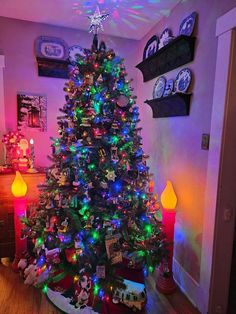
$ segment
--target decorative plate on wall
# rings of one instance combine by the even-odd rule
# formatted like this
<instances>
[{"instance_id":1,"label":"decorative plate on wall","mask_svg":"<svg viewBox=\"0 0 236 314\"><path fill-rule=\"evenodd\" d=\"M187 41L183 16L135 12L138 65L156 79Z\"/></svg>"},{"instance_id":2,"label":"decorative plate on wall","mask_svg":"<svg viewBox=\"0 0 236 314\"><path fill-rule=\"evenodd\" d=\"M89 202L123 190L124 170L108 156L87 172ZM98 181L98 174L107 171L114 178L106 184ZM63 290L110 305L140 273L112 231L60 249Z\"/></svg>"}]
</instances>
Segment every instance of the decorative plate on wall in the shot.
<instances>
[{"instance_id":1,"label":"decorative plate on wall","mask_svg":"<svg viewBox=\"0 0 236 314\"><path fill-rule=\"evenodd\" d=\"M35 53L37 57L44 58L62 60L67 60L68 58L68 46L66 42L62 39L54 37L42 36L39 37L35 39Z\"/></svg>"},{"instance_id":2,"label":"decorative plate on wall","mask_svg":"<svg viewBox=\"0 0 236 314\"><path fill-rule=\"evenodd\" d=\"M159 45L158 49L160 49L166 45L172 40L173 40L173 38L171 30L168 28L166 28L162 33L160 37Z\"/></svg>"},{"instance_id":3,"label":"decorative plate on wall","mask_svg":"<svg viewBox=\"0 0 236 314\"><path fill-rule=\"evenodd\" d=\"M163 76L162 76L158 78L154 86L153 91L153 99L160 98L163 96L165 90L166 82L166 78Z\"/></svg>"},{"instance_id":4,"label":"decorative plate on wall","mask_svg":"<svg viewBox=\"0 0 236 314\"><path fill-rule=\"evenodd\" d=\"M188 68L184 68L186 69L182 69L177 75L175 82L175 92L186 93L186 92L188 89L191 82L192 76L191 70Z\"/></svg>"},{"instance_id":5,"label":"decorative plate on wall","mask_svg":"<svg viewBox=\"0 0 236 314\"><path fill-rule=\"evenodd\" d=\"M196 19L198 13L194 12L193 13L184 19L181 24L180 27L179 31L179 35L182 35L191 36L193 32Z\"/></svg>"},{"instance_id":6,"label":"decorative plate on wall","mask_svg":"<svg viewBox=\"0 0 236 314\"><path fill-rule=\"evenodd\" d=\"M85 57L85 52L83 47L82 49L82 47L78 45L75 45L69 48L69 59L71 63L76 62L77 60L77 56Z\"/></svg>"},{"instance_id":7,"label":"decorative plate on wall","mask_svg":"<svg viewBox=\"0 0 236 314\"><path fill-rule=\"evenodd\" d=\"M149 57L155 53L158 49L159 40L157 36L155 35L151 37L148 41L144 49L143 56L143 60L147 59Z\"/></svg>"},{"instance_id":8,"label":"decorative plate on wall","mask_svg":"<svg viewBox=\"0 0 236 314\"><path fill-rule=\"evenodd\" d=\"M165 87L164 93L163 96L164 97L171 95L173 91L174 87L174 80L172 79L168 79L170 80L167 80Z\"/></svg>"}]
</instances>

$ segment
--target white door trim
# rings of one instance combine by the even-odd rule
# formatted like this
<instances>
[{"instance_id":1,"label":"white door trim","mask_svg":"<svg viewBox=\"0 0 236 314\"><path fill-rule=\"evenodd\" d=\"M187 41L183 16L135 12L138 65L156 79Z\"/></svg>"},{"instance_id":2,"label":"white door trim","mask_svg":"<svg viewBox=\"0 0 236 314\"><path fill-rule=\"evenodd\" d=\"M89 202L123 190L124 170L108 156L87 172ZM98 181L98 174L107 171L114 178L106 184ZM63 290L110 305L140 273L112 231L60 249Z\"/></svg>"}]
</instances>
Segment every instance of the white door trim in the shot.
<instances>
[{"instance_id":1,"label":"white door trim","mask_svg":"<svg viewBox=\"0 0 236 314\"><path fill-rule=\"evenodd\" d=\"M236 26L236 8L233 9L217 19L216 34L218 42L213 101L211 124L211 131L210 148L209 152L205 198L205 204L201 262L200 291L200 297L203 301L201 312L210 314L217 313L226 314L228 297L229 270L231 265L231 261L228 257L232 251L232 246L227 245L232 239L233 216L231 221L224 221L224 214L227 204L230 200L222 186L223 182L222 175L226 169L224 169L225 165L224 158L225 150L224 125L230 105L229 96L228 98L231 80L232 51L233 47L234 29ZM221 260L218 259L221 255Z\"/></svg>"},{"instance_id":2,"label":"white door trim","mask_svg":"<svg viewBox=\"0 0 236 314\"><path fill-rule=\"evenodd\" d=\"M3 164L4 160L4 148L1 139L2 139L2 135L6 132L5 119L5 112L4 93L4 80L3 73L5 65L5 59L3 55L0 55L0 164Z\"/></svg>"}]
</instances>

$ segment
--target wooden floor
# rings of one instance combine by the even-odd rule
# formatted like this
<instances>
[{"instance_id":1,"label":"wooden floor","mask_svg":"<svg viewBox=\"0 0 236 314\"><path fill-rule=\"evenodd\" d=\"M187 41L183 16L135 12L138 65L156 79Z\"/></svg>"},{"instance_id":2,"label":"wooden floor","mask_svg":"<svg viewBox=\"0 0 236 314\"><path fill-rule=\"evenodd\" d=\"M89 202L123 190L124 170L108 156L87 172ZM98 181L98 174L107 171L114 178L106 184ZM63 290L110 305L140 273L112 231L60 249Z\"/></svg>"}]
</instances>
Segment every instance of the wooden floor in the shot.
<instances>
[{"instance_id":1,"label":"wooden floor","mask_svg":"<svg viewBox=\"0 0 236 314\"><path fill-rule=\"evenodd\" d=\"M57 314L62 313L53 307L53 306L39 290L31 286L25 286L21 277L12 271L10 267L5 266L0 263L0 314ZM179 290L170 296L167 297L157 292L155 288L155 284L154 280L148 280L147 284L148 298L148 302L146 306L146 313L149 314L200 314L199 313Z\"/></svg>"}]
</instances>

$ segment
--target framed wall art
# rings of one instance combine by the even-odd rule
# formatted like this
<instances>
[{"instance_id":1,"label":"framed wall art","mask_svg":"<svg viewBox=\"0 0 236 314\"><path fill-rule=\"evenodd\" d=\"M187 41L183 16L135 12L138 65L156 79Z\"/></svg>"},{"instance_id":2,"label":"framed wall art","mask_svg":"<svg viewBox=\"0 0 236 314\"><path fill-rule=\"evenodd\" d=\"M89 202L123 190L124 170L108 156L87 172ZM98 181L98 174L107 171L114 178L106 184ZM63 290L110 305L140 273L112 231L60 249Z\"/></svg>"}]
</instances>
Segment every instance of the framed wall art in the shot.
<instances>
[{"instance_id":1,"label":"framed wall art","mask_svg":"<svg viewBox=\"0 0 236 314\"><path fill-rule=\"evenodd\" d=\"M17 122L18 130L24 132L24 134L27 134L27 129L36 129L41 132L45 132L47 129L47 100L45 95L39 95L24 93L17 93Z\"/></svg>"}]
</instances>

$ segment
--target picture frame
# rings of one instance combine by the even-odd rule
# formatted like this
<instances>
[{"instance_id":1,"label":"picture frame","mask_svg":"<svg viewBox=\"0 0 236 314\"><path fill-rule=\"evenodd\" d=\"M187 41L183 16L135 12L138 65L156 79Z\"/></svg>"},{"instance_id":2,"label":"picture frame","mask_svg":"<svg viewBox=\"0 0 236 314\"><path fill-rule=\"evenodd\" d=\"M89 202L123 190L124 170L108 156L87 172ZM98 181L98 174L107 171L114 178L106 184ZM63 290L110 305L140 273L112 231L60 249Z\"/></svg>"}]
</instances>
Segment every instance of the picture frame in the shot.
<instances>
[{"instance_id":1,"label":"picture frame","mask_svg":"<svg viewBox=\"0 0 236 314\"><path fill-rule=\"evenodd\" d=\"M25 135L30 130L34 129L42 132L46 132L47 128L47 99L45 95L41 95L35 94L18 92L17 95L17 124L18 130L23 132Z\"/></svg>"}]
</instances>

